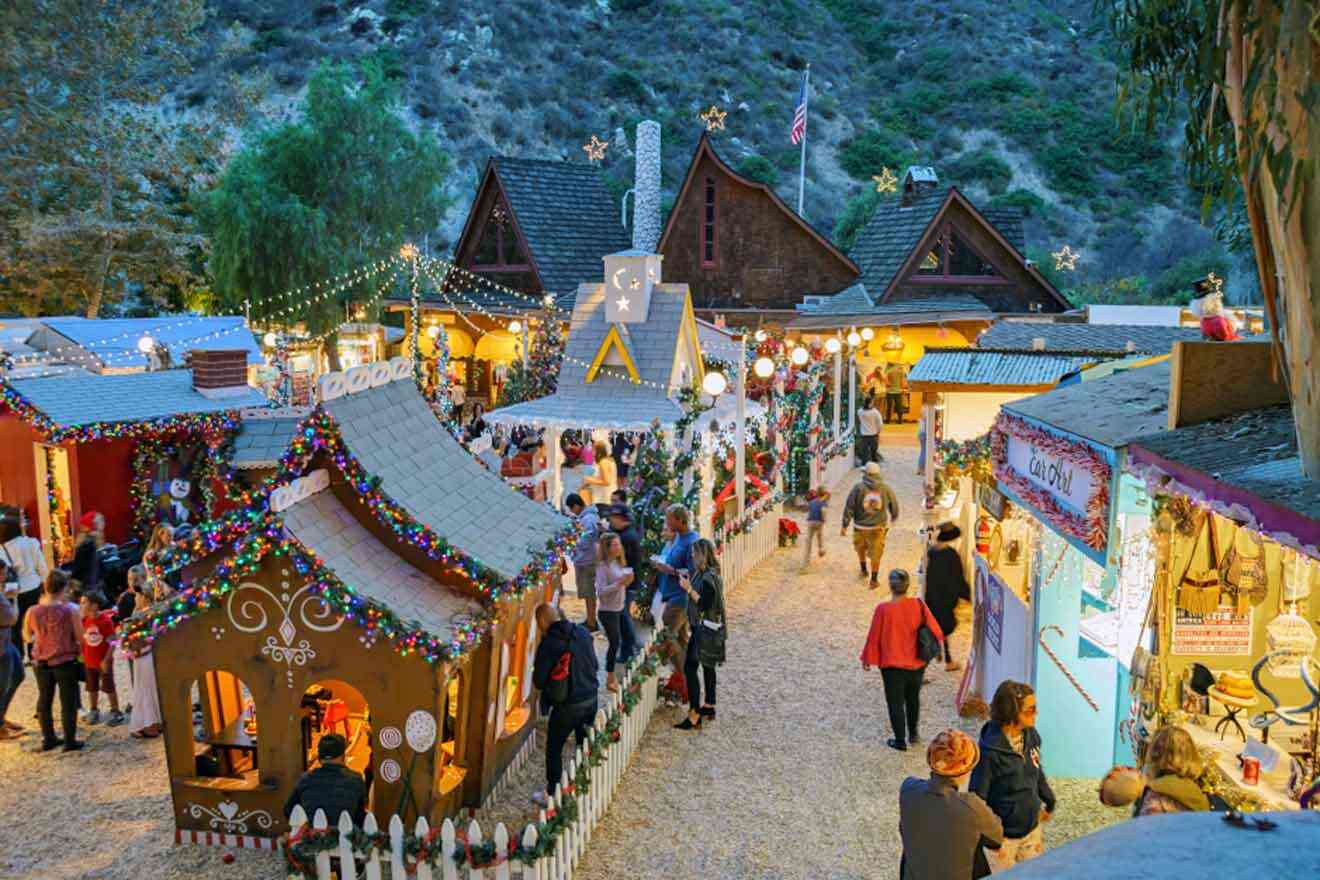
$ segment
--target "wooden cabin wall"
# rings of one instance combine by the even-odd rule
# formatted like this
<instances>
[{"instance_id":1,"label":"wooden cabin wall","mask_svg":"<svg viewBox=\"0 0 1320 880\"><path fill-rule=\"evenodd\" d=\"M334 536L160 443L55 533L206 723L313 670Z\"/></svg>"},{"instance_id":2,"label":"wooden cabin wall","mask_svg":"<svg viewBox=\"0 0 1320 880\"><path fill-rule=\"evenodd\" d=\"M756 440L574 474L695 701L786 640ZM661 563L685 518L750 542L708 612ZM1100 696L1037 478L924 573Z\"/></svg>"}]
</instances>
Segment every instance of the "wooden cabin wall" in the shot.
<instances>
[{"instance_id":1,"label":"wooden cabin wall","mask_svg":"<svg viewBox=\"0 0 1320 880\"><path fill-rule=\"evenodd\" d=\"M45 540L45 536L37 535L38 525L38 479L32 446L41 439L29 426L15 415L7 413L0 416L0 503L20 508L26 513L29 526L29 534Z\"/></svg>"},{"instance_id":2,"label":"wooden cabin wall","mask_svg":"<svg viewBox=\"0 0 1320 880\"><path fill-rule=\"evenodd\" d=\"M271 837L287 830L282 806L304 770L300 704L304 693L313 683L344 681L364 697L371 710L373 811L383 826L399 807L404 781L388 782L395 771L404 777L412 767L411 786L416 803L437 822L460 806L461 788L446 792L434 791L441 738L424 754L415 754L405 741L391 749L381 743L381 731L390 726L404 733L409 715L419 710L430 715L443 731L443 694L452 668L401 655L383 641L370 646L362 641L364 631L353 622L318 618L319 601L307 591L288 557L269 558L219 606L186 620L156 642L154 654L177 827L207 831L225 830L223 817L246 816L246 831L229 831ZM190 697L193 683L214 668L236 675L251 692L258 721L258 779L252 780L196 778ZM460 728L456 752L466 753Z\"/></svg>"},{"instance_id":3,"label":"wooden cabin wall","mask_svg":"<svg viewBox=\"0 0 1320 880\"><path fill-rule=\"evenodd\" d=\"M121 543L133 537L133 511L129 490L133 477L132 462L136 441L116 438L69 446L71 467L77 471L78 497L71 502L75 523L80 514L96 509L105 516L105 540L110 543Z\"/></svg>"}]
</instances>

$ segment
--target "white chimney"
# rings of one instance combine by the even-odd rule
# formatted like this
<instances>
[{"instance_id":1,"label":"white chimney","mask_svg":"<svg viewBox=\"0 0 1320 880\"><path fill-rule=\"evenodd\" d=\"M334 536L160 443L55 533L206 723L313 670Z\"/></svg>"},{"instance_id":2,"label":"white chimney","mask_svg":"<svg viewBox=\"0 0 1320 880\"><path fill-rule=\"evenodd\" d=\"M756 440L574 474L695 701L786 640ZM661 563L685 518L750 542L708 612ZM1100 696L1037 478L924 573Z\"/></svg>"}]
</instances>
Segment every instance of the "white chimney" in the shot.
<instances>
[{"instance_id":1,"label":"white chimney","mask_svg":"<svg viewBox=\"0 0 1320 880\"><path fill-rule=\"evenodd\" d=\"M1037 351L1044 351L1046 348L1046 339L1042 337L1035 337L1031 340L1032 346L1032 350Z\"/></svg>"},{"instance_id":2,"label":"white chimney","mask_svg":"<svg viewBox=\"0 0 1320 880\"><path fill-rule=\"evenodd\" d=\"M661 130L658 122L647 120L640 123L637 128L635 147L635 175L633 249L653 254L661 236Z\"/></svg>"}]
</instances>

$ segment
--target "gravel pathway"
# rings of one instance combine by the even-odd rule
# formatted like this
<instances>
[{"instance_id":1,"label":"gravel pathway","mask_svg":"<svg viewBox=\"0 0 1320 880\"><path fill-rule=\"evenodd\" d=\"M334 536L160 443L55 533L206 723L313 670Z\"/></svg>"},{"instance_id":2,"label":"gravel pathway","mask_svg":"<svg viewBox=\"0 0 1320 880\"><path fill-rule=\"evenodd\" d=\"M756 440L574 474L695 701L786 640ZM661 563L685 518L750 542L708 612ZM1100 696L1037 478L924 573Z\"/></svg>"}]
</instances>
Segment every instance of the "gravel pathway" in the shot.
<instances>
[{"instance_id":1,"label":"gravel pathway","mask_svg":"<svg viewBox=\"0 0 1320 880\"><path fill-rule=\"evenodd\" d=\"M874 605L884 596L868 590L857 576L851 547L835 528L827 531L827 557L799 576L800 550L779 551L729 597L731 662L720 670L719 720L701 733L683 734L669 727L682 716L678 709L660 709L608 813L594 835L577 876L584 878L872 878L896 876L898 857L896 797L900 780L925 768L921 752L891 752L878 673L862 673L857 659ZM173 822L161 743L131 740L124 728L81 727L89 748L77 754L35 753L36 735L0 745L0 878L131 880L208 877L224 880L272 880L283 877L280 855L237 850L234 864L222 864L220 849L173 845ZM886 446L887 472L904 512L891 535L885 565L914 567L920 551L915 450ZM1046 833L1051 847L1122 817L1097 806L1094 781L1056 781L1062 807ZM923 728L928 734L958 721L952 708L956 678L937 668L923 692ZM539 758L528 766L482 823L498 817L515 825L532 816L526 796L539 779ZM30 677L15 699L9 718L28 725L35 704L36 686ZM828 514L837 524L843 498L855 475L837 487ZM955 636L955 654L965 655L968 627ZM118 670L122 699L127 698L128 669ZM580 618L580 602L568 601L569 611Z\"/></svg>"},{"instance_id":2,"label":"gravel pathway","mask_svg":"<svg viewBox=\"0 0 1320 880\"><path fill-rule=\"evenodd\" d=\"M677 710L659 711L609 811L595 833L577 876L589 880L623 877L780 878L869 878L896 876L900 851L897 829L897 790L906 775L925 775L924 751L895 752L883 745L889 734L879 674L861 670L858 658L873 609L888 591L871 592L858 575L850 541L837 530L843 499L858 475L854 473L835 489L828 513L825 560L814 560L808 574L799 575L800 549L778 551L729 597L729 663L720 669L719 721L697 734L670 729L681 716ZM899 496L902 515L889 537L884 566L915 569L922 546L919 534L920 491L913 448L886 446L885 475ZM1118 818L1096 804L1094 782L1062 783L1059 817L1047 827L1051 847ZM923 731L928 735L954 723L974 733L979 725L959 720L953 707L958 676L935 666L922 693ZM955 656L966 656L970 627L962 626L954 637Z\"/></svg>"}]
</instances>

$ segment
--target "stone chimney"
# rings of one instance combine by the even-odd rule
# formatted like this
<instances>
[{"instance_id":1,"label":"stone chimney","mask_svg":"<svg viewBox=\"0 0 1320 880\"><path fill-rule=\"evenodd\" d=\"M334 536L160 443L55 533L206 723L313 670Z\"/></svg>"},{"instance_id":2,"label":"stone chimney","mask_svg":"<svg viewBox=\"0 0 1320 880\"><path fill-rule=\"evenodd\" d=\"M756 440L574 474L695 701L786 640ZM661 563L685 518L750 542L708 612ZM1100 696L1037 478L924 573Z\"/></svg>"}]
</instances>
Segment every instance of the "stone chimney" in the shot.
<instances>
[{"instance_id":1,"label":"stone chimney","mask_svg":"<svg viewBox=\"0 0 1320 880\"><path fill-rule=\"evenodd\" d=\"M247 351L242 349L210 350L194 350L188 352L192 373L194 390L210 399L237 396L247 391Z\"/></svg>"},{"instance_id":2,"label":"stone chimney","mask_svg":"<svg viewBox=\"0 0 1320 880\"><path fill-rule=\"evenodd\" d=\"M901 206L906 207L911 206L918 196L926 192L934 190L939 184L939 179L932 166L909 166L905 173L902 185Z\"/></svg>"},{"instance_id":3,"label":"stone chimney","mask_svg":"<svg viewBox=\"0 0 1320 880\"><path fill-rule=\"evenodd\" d=\"M633 249L653 254L661 236L661 129L658 122L647 120L639 123L636 134L635 153L635 175L633 215Z\"/></svg>"}]
</instances>

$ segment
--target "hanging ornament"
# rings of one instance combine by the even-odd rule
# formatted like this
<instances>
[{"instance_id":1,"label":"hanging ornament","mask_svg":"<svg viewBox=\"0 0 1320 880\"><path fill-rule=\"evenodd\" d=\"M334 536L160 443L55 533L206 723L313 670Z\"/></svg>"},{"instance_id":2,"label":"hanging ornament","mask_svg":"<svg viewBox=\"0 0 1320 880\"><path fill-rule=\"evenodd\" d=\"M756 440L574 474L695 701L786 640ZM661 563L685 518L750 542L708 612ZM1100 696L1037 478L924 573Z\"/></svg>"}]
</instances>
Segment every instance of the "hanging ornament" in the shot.
<instances>
[{"instance_id":1,"label":"hanging ornament","mask_svg":"<svg viewBox=\"0 0 1320 880\"><path fill-rule=\"evenodd\" d=\"M609 142L600 140L596 135L592 134L589 141L583 145L583 150L586 152L588 161L594 164L602 161L608 148Z\"/></svg>"},{"instance_id":2,"label":"hanging ornament","mask_svg":"<svg viewBox=\"0 0 1320 880\"><path fill-rule=\"evenodd\" d=\"M725 129L725 119L727 112L719 110L717 106L713 105L707 110L699 116L705 124L708 132L721 131Z\"/></svg>"},{"instance_id":3,"label":"hanging ornament","mask_svg":"<svg viewBox=\"0 0 1320 880\"><path fill-rule=\"evenodd\" d=\"M873 175L873 180L875 183L875 191L882 194L889 193L895 193L897 190L897 178L893 171L888 167L883 167L880 175Z\"/></svg>"},{"instance_id":4,"label":"hanging ornament","mask_svg":"<svg viewBox=\"0 0 1320 880\"><path fill-rule=\"evenodd\" d=\"M1270 654L1268 663L1272 674L1280 678L1300 679L1302 674L1301 667L1313 653L1317 640L1309 622L1291 607L1288 611L1279 615L1266 626L1266 639Z\"/></svg>"}]
</instances>

